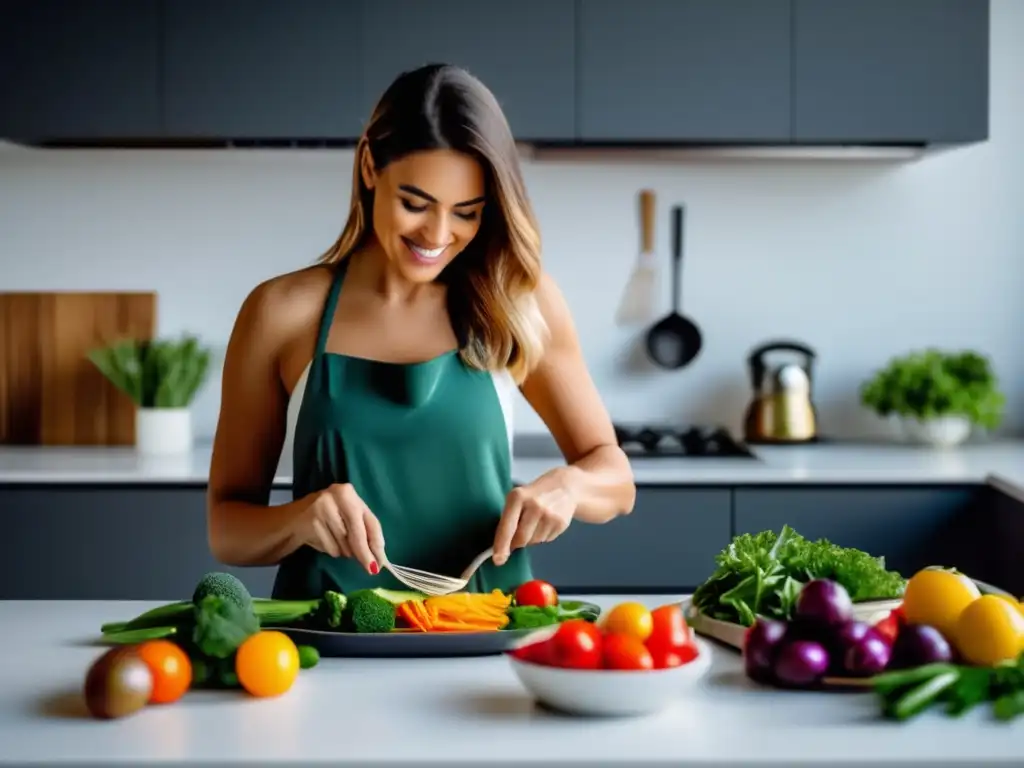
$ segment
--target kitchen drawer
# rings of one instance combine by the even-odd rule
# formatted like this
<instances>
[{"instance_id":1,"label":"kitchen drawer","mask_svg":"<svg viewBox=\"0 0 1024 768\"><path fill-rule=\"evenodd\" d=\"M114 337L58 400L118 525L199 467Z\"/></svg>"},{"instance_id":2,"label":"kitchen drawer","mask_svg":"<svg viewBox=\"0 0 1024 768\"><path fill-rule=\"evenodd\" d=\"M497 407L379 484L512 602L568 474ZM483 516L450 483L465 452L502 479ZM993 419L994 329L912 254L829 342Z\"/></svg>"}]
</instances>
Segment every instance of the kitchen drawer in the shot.
<instances>
[{"instance_id":1,"label":"kitchen drawer","mask_svg":"<svg viewBox=\"0 0 1024 768\"><path fill-rule=\"evenodd\" d=\"M209 552L206 529L205 486L116 486L107 485L9 486L0 488L0 507L6 528L0 543L0 600L29 599L147 600L170 601L189 597L201 574L211 570L225 570L238 576L255 595L270 595L275 568L229 568L218 563Z\"/></svg>"}]
</instances>

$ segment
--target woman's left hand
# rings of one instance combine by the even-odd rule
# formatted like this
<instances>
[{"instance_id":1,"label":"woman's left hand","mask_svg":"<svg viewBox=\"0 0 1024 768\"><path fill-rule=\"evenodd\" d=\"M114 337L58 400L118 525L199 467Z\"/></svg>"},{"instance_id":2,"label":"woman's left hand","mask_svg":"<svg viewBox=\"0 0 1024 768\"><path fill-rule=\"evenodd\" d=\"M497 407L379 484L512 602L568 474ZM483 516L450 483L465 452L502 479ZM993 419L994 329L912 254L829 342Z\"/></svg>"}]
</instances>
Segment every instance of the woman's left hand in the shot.
<instances>
[{"instance_id":1,"label":"woman's left hand","mask_svg":"<svg viewBox=\"0 0 1024 768\"><path fill-rule=\"evenodd\" d=\"M495 535L493 560L497 566L504 564L514 549L554 540L568 528L576 511L577 502L569 483L571 468L559 467L543 475L530 484L513 489L509 494Z\"/></svg>"}]
</instances>

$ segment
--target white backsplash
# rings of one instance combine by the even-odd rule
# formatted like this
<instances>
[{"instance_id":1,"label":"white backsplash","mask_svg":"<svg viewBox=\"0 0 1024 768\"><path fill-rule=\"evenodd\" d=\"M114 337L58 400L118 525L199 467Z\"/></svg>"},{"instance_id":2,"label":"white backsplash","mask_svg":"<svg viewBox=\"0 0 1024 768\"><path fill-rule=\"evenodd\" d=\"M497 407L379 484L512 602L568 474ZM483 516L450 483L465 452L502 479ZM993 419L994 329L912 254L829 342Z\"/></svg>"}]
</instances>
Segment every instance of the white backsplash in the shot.
<instances>
[{"instance_id":1,"label":"white backsplash","mask_svg":"<svg viewBox=\"0 0 1024 768\"><path fill-rule=\"evenodd\" d=\"M991 141L912 163L756 161L527 163L525 174L542 229L546 264L571 304L587 363L614 418L629 421L659 419L722 423L736 430L749 393L745 360L749 348L773 336L803 339L820 353L814 389L825 433L851 436L869 433L875 426L855 402L858 382L889 357L923 345L974 348L992 356L1010 399L1008 428L1024 428L1024 213L1024 2L997 0L993 4ZM307 265L334 240L344 220L349 195L351 153L291 151L0 151L0 290L156 289L161 334L195 331L222 348L246 291L268 276ZM641 356L642 330L618 330L612 317L639 246L636 193L647 186L658 193L658 248L664 256L661 313L669 307L669 206L680 201L687 206L683 309L704 331L704 350L692 366L675 372L656 371ZM195 405L200 436L213 433L219 399L216 378ZM518 409L518 432L543 432L541 420L525 404Z\"/></svg>"}]
</instances>

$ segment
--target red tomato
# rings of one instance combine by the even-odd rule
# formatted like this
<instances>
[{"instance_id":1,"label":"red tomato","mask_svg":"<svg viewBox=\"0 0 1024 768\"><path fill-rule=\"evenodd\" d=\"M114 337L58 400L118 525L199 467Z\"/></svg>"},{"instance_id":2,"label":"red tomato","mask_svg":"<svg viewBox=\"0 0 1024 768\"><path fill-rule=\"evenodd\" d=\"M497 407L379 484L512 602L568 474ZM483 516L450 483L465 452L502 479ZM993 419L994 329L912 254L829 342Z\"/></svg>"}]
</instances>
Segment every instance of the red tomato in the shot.
<instances>
[{"instance_id":1,"label":"red tomato","mask_svg":"<svg viewBox=\"0 0 1024 768\"><path fill-rule=\"evenodd\" d=\"M651 612L653 628L645 643L652 653L673 651L693 645L692 633L680 606L676 604L671 604L658 607Z\"/></svg>"},{"instance_id":2,"label":"red tomato","mask_svg":"<svg viewBox=\"0 0 1024 768\"><path fill-rule=\"evenodd\" d=\"M520 585L517 589L514 596L515 601L518 605L544 607L557 605L558 601L558 596L554 586L542 580L533 580Z\"/></svg>"},{"instance_id":3,"label":"red tomato","mask_svg":"<svg viewBox=\"0 0 1024 768\"><path fill-rule=\"evenodd\" d=\"M547 654L548 663L555 666L580 669L596 669L601 666L603 640L600 630L591 623L581 619L573 619L562 623L553 637L544 644L548 647L542 652Z\"/></svg>"},{"instance_id":4,"label":"red tomato","mask_svg":"<svg viewBox=\"0 0 1024 768\"><path fill-rule=\"evenodd\" d=\"M547 640L521 647L513 651L512 655L521 660L543 665L551 665L551 641Z\"/></svg>"},{"instance_id":5,"label":"red tomato","mask_svg":"<svg viewBox=\"0 0 1024 768\"><path fill-rule=\"evenodd\" d=\"M655 669L663 669L681 666L693 661L698 655L698 651L695 645L685 645L676 649L660 647L654 649L650 649L653 663Z\"/></svg>"},{"instance_id":6,"label":"red tomato","mask_svg":"<svg viewBox=\"0 0 1024 768\"><path fill-rule=\"evenodd\" d=\"M654 669L654 658L643 642L630 635L612 633L604 635L603 642L603 666L608 669L621 670L649 670Z\"/></svg>"}]
</instances>

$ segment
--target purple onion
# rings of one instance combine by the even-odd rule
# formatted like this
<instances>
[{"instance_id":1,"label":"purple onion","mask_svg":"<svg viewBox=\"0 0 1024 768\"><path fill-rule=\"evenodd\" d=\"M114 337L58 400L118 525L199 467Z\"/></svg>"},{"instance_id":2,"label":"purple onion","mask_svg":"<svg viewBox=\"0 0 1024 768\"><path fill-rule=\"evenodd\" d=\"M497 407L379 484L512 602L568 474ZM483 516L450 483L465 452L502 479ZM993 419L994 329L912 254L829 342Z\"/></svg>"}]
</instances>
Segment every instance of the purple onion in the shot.
<instances>
[{"instance_id":1,"label":"purple onion","mask_svg":"<svg viewBox=\"0 0 1024 768\"><path fill-rule=\"evenodd\" d=\"M795 620L810 626L831 627L851 620L853 613L853 603L846 589L835 581L824 579L817 579L809 582L803 587L797 598L794 613Z\"/></svg>"},{"instance_id":2,"label":"purple onion","mask_svg":"<svg viewBox=\"0 0 1024 768\"><path fill-rule=\"evenodd\" d=\"M744 642L743 651L744 664L746 675L757 682L766 683L771 682L776 651L783 639L787 628L785 623L775 620L761 617L747 630Z\"/></svg>"},{"instance_id":3,"label":"purple onion","mask_svg":"<svg viewBox=\"0 0 1024 768\"><path fill-rule=\"evenodd\" d=\"M843 673L855 677L869 677L884 671L889 663L892 653L892 649L882 636L872 628L864 635L849 645L843 658Z\"/></svg>"},{"instance_id":4,"label":"purple onion","mask_svg":"<svg viewBox=\"0 0 1024 768\"><path fill-rule=\"evenodd\" d=\"M894 643L890 666L895 669L914 667L935 662L948 662L953 660L954 654L950 644L940 631L930 625L908 625L901 627Z\"/></svg>"},{"instance_id":5,"label":"purple onion","mask_svg":"<svg viewBox=\"0 0 1024 768\"><path fill-rule=\"evenodd\" d=\"M827 672L830 662L827 650L821 643L801 640L784 643L779 649L775 657L774 676L778 682L790 687L805 687L814 684Z\"/></svg>"}]
</instances>

